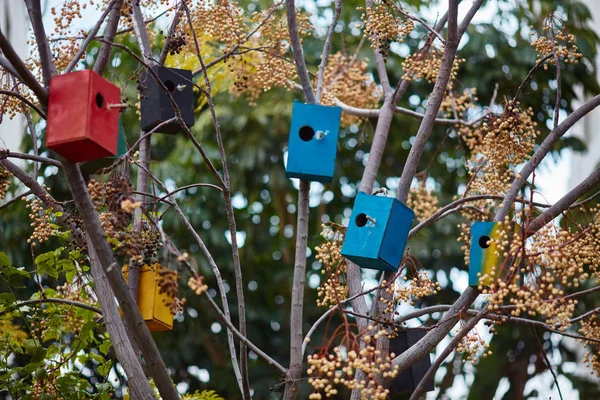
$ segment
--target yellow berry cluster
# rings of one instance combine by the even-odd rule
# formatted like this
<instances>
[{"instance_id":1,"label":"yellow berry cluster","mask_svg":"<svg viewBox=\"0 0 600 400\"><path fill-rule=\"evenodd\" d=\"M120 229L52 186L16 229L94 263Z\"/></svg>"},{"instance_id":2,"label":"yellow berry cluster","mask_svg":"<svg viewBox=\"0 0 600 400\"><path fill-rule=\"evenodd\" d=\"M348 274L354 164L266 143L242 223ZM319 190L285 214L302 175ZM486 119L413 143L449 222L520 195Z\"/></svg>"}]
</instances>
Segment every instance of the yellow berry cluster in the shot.
<instances>
[{"instance_id":1,"label":"yellow berry cluster","mask_svg":"<svg viewBox=\"0 0 600 400\"><path fill-rule=\"evenodd\" d=\"M559 60L562 59L564 63L570 63L577 64L582 56L576 44L575 35L566 33L566 29L556 29L554 25L554 18L550 17L545 20L542 35L537 35L533 26L529 27L532 31L531 35L538 37L530 44L535 48L538 58L536 62L540 62L546 56L551 55L553 56L544 62L544 69L548 70L550 64L555 64L554 52L557 55Z\"/></svg>"},{"instance_id":2,"label":"yellow berry cluster","mask_svg":"<svg viewBox=\"0 0 600 400\"><path fill-rule=\"evenodd\" d=\"M438 201L433 189L428 189L426 186L426 179L421 179L417 185L412 187L409 194L406 205L414 211L416 220L418 221L422 221L428 218L435 213L438 209L437 205Z\"/></svg>"},{"instance_id":3,"label":"yellow berry cluster","mask_svg":"<svg viewBox=\"0 0 600 400\"><path fill-rule=\"evenodd\" d=\"M61 305L62 313L62 322L68 331L78 333L85 323L85 319L81 316L77 316L77 308L73 306ZM84 289L77 287L66 282L64 285L57 287L57 298L60 298L75 301L80 303L91 304L86 294Z\"/></svg>"},{"instance_id":4,"label":"yellow berry cluster","mask_svg":"<svg viewBox=\"0 0 600 400\"><path fill-rule=\"evenodd\" d=\"M377 339L388 334L384 331L378 331L371 324L362 336L365 347L359 350L351 349L341 345L334 347L332 353L324 351L307 357L308 365L307 373L310 377L309 382L313 387L313 392L308 399L336 398L338 394L337 386L342 385L351 390L358 390L362 399L388 399L389 389L384 388L375 378L380 377L393 379L398 373L398 366L393 366L392 361L395 356L395 353L385 354L376 349ZM365 375L364 379L359 380L354 377L357 370L361 370Z\"/></svg>"},{"instance_id":5,"label":"yellow berry cluster","mask_svg":"<svg viewBox=\"0 0 600 400\"><path fill-rule=\"evenodd\" d=\"M0 166L0 200L4 199L7 193L8 189L10 185L10 178L11 174L4 167Z\"/></svg>"},{"instance_id":6,"label":"yellow berry cluster","mask_svg":"<svg viewBox=\"0 0 600 400\"><path fill-rule=\"evenodd\" d=\"M462 120L466 120L468 110L477 107L476 103L478 99L476 96L476 88L469 88L464 90L462 94L457 95L454 90L448 90L445 95L440 107L441 112L443 112L445 117L450 118L454 118ZM455 128L460 128L464 124L458 124Z\"/></svg>"},{"instance_id":7,"label":"yellow berry cluster","mask_svg":"<svg viewBox=\"0 0 600 400\"><path fill-rule=\"evenodd\" d=\"M31 391L30 395L32 400L58 399L63 397L59 391L56 380L56 371L51 369L50 373L42 373L40 377L36 377L32 384Z\"/></svg>"},{"instance_id":8,"label":"yellow berry cluster","mask_svg":"<svg viewBox=\"0 0 600 400\"><path fill-rule=\"evenodd\" d=\"M227 53L240 43L244 36L243 32L244 26L243 15L243 11L238 2L227 0L216 2L201 0L194 3L191 12L193 26L198 27L204 31L211 37L217 40L222 47L223 53Z\"/></svg>"},{"instance_id":9,"label":"yellow berry cluster","mask_svg":"<svg viewBox=\"0 0 600 400\"><path fill-rule=\"evenodd\" d=\"M435 83L440 70L443 56L443 49L439 49L436 47L432 47L432 49L424 55L419 53L408 56L402 64L404 72L402 80L412 81L424 80L430 83ZM467 61L465 59L455 58L452 67L450 75L449 88L453 88L456 77L461 64Z\"/></svg>"},{"instance_id":10,"label":"yellow berry cluster","mask_svg":"<svg viewBox=\"0 0 600 400\"><path fill-rule=\"evenodd\" d=\"M394 300L399 303L404 302L410 302L411 307L415 305L418 299L430 296L438 293L441 289L440 284L431 280L426 272L422 271L418 271L414 277L410 278L408 276L404 276L401 282L397 282L394 292Z\"/></svg>"},{"instance_id":11,"label":"yellow berry cluster","mask_svg":"<svg viewBox=\"0 0 600 400\"><path fill-rule=\"evenodd\" d=\"M488 356L493 354L491 350L489 350L489 345L484 340L478 333L476 329L472 329L469 333L462 338L457 346L456 351L459 353L463 353L467 356L461 361L464 363L470 362L474 365L477 363L481 350L484 350L481 354L485 359Z\"/></svg>"},{"instance_id":12,"label":"yellow berry cluster","mask_svg":"<svg viewBox=\"0 0 600 400\"><path fill-rule=\"evenodd\" d=\"M371 7L364 8L360 7L357 9L363 11L361 18L363 22L364 33L365 37L371 40L371 47L381 54L385 62L390 52L390 46L392 42L396 41L400 42L411 33L415 26L414 21L403 16L401 17L396 9L388 5L386 1L375 2Z\"/></svg>"},{"instance_id":13,"label":"yellow berry cluster","mask_svg":"<svg viewBox=\"0 0 600 400\"><path fill-rule=\"evenodd\" d=\"M24 199L27 203L26 208L30 210L29 216L32 221L30 225L33 227L33 231L30 237L27 241L33 247L46 242L49 238L57 233L57 231L53 226L53 214L52 209L44 207L43 202L37 198L30 199L26 197Z\"/></svg>"},{"instance_id":14,"label":"yellow berry cluster","mask_svg":"<svg viewBox=\"0 0 600 400\"><path fill-rule=\"evenodd\" d=\"M322 265L321 274L325 275L325 279L317 289L318 293L317 305L332 308L347 298L348 290L345 280L346 272L346 264L345 259L340 253L344 237L344 228L336 224L330 222L326 224L322 224L322 229L321 236L324 238L325 242L315 248L317 253L316 258Z\"/></svg>"},{"instance_id":15,"label":"yellow berry cluster","mask_svg":"<svg viewBox=\"0 0 600 400\"><path fill-rule=\"evenodd\" d=\"M197 295L199 296L200 295L208 290L208 286L204 283L204 277L202 276L197 277L199 278L191 277L188 281L188 285L193 292Z\"/></svg>"},{"instance_id":16,"label":"yellow berry cluster","mask_svg":"<svg viewBox=\"0 0 600 400\"><path fill-rule=\"evenodd\" d=\"M360 61L353 57L339 52L329 56L323 74L323 94L322 103L326 105L336 105L336 99L350 106L369 109L375 108L381 99L382 93L380 89L372 78L368 71L368 67L367 60ZM342 113L341 126L349 126L361 122L362 118L357 116ZM316 86L316 79L312 82Z\"/></svg>"},{"instance_id":17,"label":"yellow berry cluster","mask_svg":"<svg viewBox=\"0 0 600 400\"><path fill-rule=\"evenodd\" d=\"M592 349L586 353L584 358L584 362L593 372L596 376L600 377L600 346L597 341L585 340L581 340L585 345L590 347ZM597 315L592 315L589 319L581 321L581 327L579 331L582 336L593 339L600 340L600 323Z\"/></svg>"}]
</instances>

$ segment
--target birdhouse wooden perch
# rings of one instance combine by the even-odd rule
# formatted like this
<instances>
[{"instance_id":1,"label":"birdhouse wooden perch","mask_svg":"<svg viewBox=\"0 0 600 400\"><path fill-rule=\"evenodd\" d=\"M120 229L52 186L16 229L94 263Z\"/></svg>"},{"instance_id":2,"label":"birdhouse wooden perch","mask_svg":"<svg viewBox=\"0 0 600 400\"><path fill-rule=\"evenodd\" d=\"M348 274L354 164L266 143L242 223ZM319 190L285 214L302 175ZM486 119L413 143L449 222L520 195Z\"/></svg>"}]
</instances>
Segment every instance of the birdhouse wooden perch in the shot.
<instances>
[{"instance_id":1,"label":"birdhouse wooden perch","mask_svg":"<svg viewBox=\"0 0 600 400\"><path fill-rule=\"evenodd\" d=\"M187 70L155 66L151 69L159 78L165 88L158 83L154 75L149 71L144 71L140 77L140 88L141 126L143 131L147 132L164 122L176 116L175 109L166 91L172 96L174 102L180 111L182 119L186 126L190 127L194 125L194 99L192 79L192 72ZM184 130L177 120L162 126L155 131L159 133L175 134Z\"/></svg>"},{"instance_id":2,"label":"birdhouse wooden perch","mask_svg":"<svg viewBox=\"0 0 600 400\"><path fill-rule=\"evenodd\" d=\"M169 307L171 300L167 293L159 293L159 280L158 269L154 266L145 265L140 268L140 277L138 289L138 297L137 302L142 316L145 321L147 326L150 331L161 331L172 330L173 326L173 314L171 314ZM123 268L123 273L126 281L128 278L128 265Z\"/></svg>"},{"instance_id":3,"label":"birdhouse wooden perch","mask_svg":"<svg viewBox=\"0 0 600 400\"><path fill-rule=\"evenodd\" d=\"M310 181L329 182L333 180L341 113L341 108L311 104L305 104L295 101L293 107L288 146L288 154L286 170L286 176Z\"/></svg>"},{"instance_id":4,"label":"birdhouse wooden perch","mask_svg":"<svg viewBox=\"0 0 600 400\"><path fill-rule=\"evenodd\" d=\"M485 277L481 283L485 286L491 285L500 277L504 276L509 266L509 260L504 256L505 250L503 246L498 245L498 242L503 242L506 240L511 244L515 234L520 233L520 227L517 223L512 223L508 226L498 222L474 222L471 227L471 237L469 267L469 285L475 287L479 286L480 281L480 277Z\"/></svg>"},{"instance_id":5,"label":"birdhouse wooden perch","mask_svg":"<svg viewBox=\"0 0 600 400\"><path fill-rule=\"evenodd\" d=\"M91 70L81 71L53 77L50 84L47 120L46 143L47 147L72 162L82 162L115 155L117 151L117 139L118 133L119 107L110 107L120 103L120 89Z\"/></svg>"},{"instance_id":6,"label":"birdhouse wooden perch","mask_svg":"<svg viewBox=\"0 0 600 400\"><path fill-rule=\"evenodd\" d=\"M402 260L410 226L414 217L414 212L401 202L393 198L371 195L359 192L356 198L341 251L342 255L363 268L390 271L397 271Z\"/></svg>"},{"instance_id":7,"label":"birdhouse wooden perch","mask_svg":"<svg viewBox=\"0 0 600 400\"><path fill-rule=\"evenodd\" d=\"M81 172L89 174L100 173L106 168L110 167L115 160L124 155L127 151L127 147L124 128L122 120L120 117L119 122L119 130L118 137L117 152L115 156L110 156L95 160L87 161L81 164L80 166Z\"/></svg>"},{"instance_id":8,"label":"birdhouse wooden perch","mask_svg":"<svg viewBox=\"0 0 600 400\"><path fill-rule=\"evenodd\" d=\"M410 367L395 377L390 387L390 396L397 394L405 393L414 391L431 366L431 361L428 353ZM399 331L397 337L390 340L390 352L394 352L396 356L404 352L426 335L426 330L414 330ZM434 383L432 378L426 382L425 392L434 391Z\"/></svg>"}]
</instances>

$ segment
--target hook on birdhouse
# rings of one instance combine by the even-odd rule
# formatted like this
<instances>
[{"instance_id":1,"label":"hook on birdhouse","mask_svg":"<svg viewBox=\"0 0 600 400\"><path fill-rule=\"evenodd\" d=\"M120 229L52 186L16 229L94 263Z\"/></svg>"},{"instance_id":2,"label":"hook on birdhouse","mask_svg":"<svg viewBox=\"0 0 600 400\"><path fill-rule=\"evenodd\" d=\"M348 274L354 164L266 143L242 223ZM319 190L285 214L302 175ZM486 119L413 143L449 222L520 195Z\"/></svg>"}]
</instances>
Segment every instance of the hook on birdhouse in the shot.
<instances>
[{"instance_id":1,"label":"hook on birdhouse","mask_svg":"<svg viewBox=\"0 0 600 400\"><path fill-rule=\"evenodd\" d=\"M107 105L107 109L112 109L116 108L121 109L125 109L129 107L130 106L126 103L115 103L113 104L109 104Z\"/></svg>"}]
</instances>

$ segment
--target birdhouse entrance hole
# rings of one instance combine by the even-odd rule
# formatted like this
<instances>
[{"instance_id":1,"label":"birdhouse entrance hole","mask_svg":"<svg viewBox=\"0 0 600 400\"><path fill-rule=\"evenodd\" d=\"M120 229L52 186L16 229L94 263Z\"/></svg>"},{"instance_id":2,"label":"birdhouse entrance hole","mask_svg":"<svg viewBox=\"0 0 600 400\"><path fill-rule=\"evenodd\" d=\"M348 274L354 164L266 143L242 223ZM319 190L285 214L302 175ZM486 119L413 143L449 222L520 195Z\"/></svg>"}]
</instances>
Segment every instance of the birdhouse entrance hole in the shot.
<instances>
[{"instance_id":1,"label":"birdhouse entrance hole","mask_svg":"<svg viewBox=\"0 0 600 400\"><path fill-rule=\"evenodd\" d=\"M308 141L312 140L315 134L315 132L313 128L309 126L304 126L300 128L299 133L300 138L304 141Z\"/></svg>"},{"instance_id":2,"label":"birdhouse entrance hole","mask_svg":"<svg viewBox=\"0 0 600 400\"><path fill-rule=\"evenodd\" d=\"M165 87L167 88L169 92L173 92L174 91L176 87L173 81L170 80L166 80L164 83Z\"/></svg>"},{"instance_id":3,"label":"birdhouse entrance hole","mask_svg":"<svg viewBox=\"0 0 600 400\"><path fill-rule=\"evenodd\" d=\"M483 235L485 236L481 236L478 243L479 243L479 246L483 248L487 248L491 246L490 240L491 240L489 236Z\"/></svg>"},{"instance_id":4,"label":"birdhouse entrance hole","mask_svg":"<svg viewBox=\"0 0 600 400\"><path fill-rule=\"evenodd\" d=\"M104 98L101 93L97 93L95 98L96 104L100 109L103 108L104 104Z\"/></svg>"},{"instance_id":5,"label":"birdhouse entrance hole","mask_svg":"<svg viewBox=\"0 0 600 400\"><path fill-rule=\"evenodd\" d=\"M357 215L355 219L355 222L358 227L362 227L366 225L368 221L368 218L366 214L365 213L361 213Z\"/></svg>"}]
</instances>

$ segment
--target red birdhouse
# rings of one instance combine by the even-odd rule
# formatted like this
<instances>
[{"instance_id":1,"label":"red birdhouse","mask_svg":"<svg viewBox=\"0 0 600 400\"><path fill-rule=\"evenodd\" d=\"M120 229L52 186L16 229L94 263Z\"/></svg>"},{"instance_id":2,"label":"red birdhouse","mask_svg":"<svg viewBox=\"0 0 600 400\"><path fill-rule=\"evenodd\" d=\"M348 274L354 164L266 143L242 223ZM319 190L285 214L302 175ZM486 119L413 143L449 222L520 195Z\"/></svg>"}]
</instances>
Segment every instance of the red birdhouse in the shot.
<instances>
[{"instance_id":1,"label":"red birdhouse","mask_svg":"<svg viewBox=\"0 0 600 400\"><path fill-rule=\"evenodd\" d=\"M46 139L47 147L72 162L82 162L116 155L119 129L119 108L110 106L120 104L120 89L104 79L92 70L86 70L53 77L50 83Z\"/></svg>"}]
</instances>

